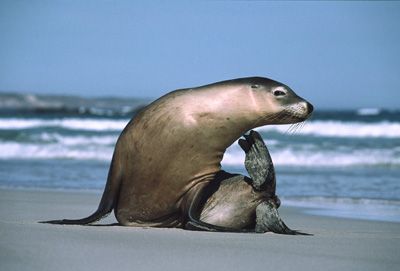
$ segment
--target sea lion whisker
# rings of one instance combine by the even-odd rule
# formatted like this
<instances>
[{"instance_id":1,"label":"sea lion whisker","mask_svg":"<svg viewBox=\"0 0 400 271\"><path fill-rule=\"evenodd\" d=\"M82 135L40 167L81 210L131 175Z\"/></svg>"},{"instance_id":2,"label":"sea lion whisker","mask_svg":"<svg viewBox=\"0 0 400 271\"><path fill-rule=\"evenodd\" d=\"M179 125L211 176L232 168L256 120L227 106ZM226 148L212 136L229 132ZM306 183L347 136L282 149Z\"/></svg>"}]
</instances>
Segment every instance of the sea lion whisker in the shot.
<instances>
[{"instance_id":1,"label":"sea lion whisker","mask_svg":"<svg viewBox=\"0 0 400 271\"><path fill-rule=\"evenodd\" d=\"M295 128L293 128L295 124L291 124L285 132L285 135L287 135L291 134L291 131Z\"/></svg>"},{"instance_id":2,"label":"sea lion whisker","mask_svg":"<svg viewBox=\"0 0 400 271\"><path fill-rule=\"evenodd\" d=\"M293 130L292 131L292 135L296 134L301 128L302 124L302 122L298 123L297 122L294 126Z\"/></svg>"},{"instance_id":3,"label":"sea lion whisker","mask_svg":"<svg viewBox=\"0 0 400 271\"><path fill-rule=\"evenodd\" d=\"M278 114L274 114L272 115L267 117L263 116L260 116L255 123L256 128L261 122L274 122L280 119L282 115L283 116L285 115L281 112L276 113Z\"/></svg>"},{"instance_id":4,"label":"sea lion whisker","mask_svg":"<svg viewBox=\"0 0 400 271\"><path fill-rule=\"evenodd\" d=\"M302 122L301 121L301 125L299 131L303 129L307 123L307 120L306 120Z\"/></svg>"}]
</instances>

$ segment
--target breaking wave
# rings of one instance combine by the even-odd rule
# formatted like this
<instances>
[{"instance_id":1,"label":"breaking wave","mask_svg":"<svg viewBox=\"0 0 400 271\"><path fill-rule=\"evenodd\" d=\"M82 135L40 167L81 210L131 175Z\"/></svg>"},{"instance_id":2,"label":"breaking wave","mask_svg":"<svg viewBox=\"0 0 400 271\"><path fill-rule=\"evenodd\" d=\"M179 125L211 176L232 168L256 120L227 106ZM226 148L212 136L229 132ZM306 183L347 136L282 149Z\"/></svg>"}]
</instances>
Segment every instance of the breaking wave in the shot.
<instances>
[{"instance_id":1,"label":"breaking wave","mask_svg":"<svg viewBox=\"0 0 400 271\"><path fill-rule=\"evenodd\" d=\"M326 137L357 137L361 138L365 137L400 138L400 123L396 122L382 122L374 123L352 122L330 121L312 121L304 123L306 124L294 132L299 135ZM60 128L73 130L96 131L121 131L126 125L130 119L110 119L104 118L100 119L92 118L68 118L50 119L28 118L0 118L0 130L16 130L38 128ZM275 132L285 134L290 132L290 126L286 125L272 125L258 128L259 131L268 132Z\"/></svg>"},{"instance_id":2,"label":"breaking wave","mask_svg":"<svg viewBox=\"0 0 400 271\"><path fill-rule=\"evenodd\" d=\"M392 149L368 149L354 150L336 149L332 150L324 149L316 149L309 145L304 145L301 149L291 146L280 148L271 148L272 144L269 140L268 143L269 149L275 165L284 166L331 167L364 166L387 166L400 167L400 146ZM243 151L234 144L234 145L229 148L225 154L222 164L232 166L242 166L244 163L245 155Z\"/></svg>"},{"instance_id":3,"label":"breaking wave","mask_svg":"<svg viewBox=\"0 0 400 271\"><path fill-rule=\"evenodd\" d=\"M372 137L395 138L400 138L400 123L394 122L381 122L375 123L353 122L331 121L312 121L304 123L306 124L295 131L296 134L301 135L305 135L329 137ZM287 125L283 126L265 126L258 129L261 131L268 132L272 131L280 133L286 133L290 131Z\"/></svg>"},{"instance_id":4,"label":"breaking wave","mask_svg":"<svg viewBox=\"0 0 400 271\"><path fill-rule=\"evenodd\" d=\"M38 134L34 134L18 142L14 141L0 140L0 159L62 159L89 160L110 161L113 151L115 142L117 141L118 133L97 135L64 135L57 133L42 132ZM268 140L268 145L275 165L290 166L303 166L312 167L319 166L326 167L349 166L391 166L400 167L400 146L395 148L359 149L350 149L346 148L328 149L321 148L317 149L312 144L303 144L301 147L297 146L290 146L282 147L278 140ZM223 165L236 166L243 166L244 162L244 153L235 142L227 151L222 162Z\"/></svg>"},{"instance_id":5,"label":"breaking wave","mask_svg":"<svg viewBox=\"0 0 400 271\"><path fill-rule=\"evenodd\" d=\"M8 118L6 119L0 119L0 130L16 130L38 128L47 128L51 127L56 128L61 128L74 130L93 131L121 131L125 127L129 120L127 119L119 120L121 119L102 119L80 118L72 118L48 119L35 119L13 118Z\"/></svg>"}]
</instances>

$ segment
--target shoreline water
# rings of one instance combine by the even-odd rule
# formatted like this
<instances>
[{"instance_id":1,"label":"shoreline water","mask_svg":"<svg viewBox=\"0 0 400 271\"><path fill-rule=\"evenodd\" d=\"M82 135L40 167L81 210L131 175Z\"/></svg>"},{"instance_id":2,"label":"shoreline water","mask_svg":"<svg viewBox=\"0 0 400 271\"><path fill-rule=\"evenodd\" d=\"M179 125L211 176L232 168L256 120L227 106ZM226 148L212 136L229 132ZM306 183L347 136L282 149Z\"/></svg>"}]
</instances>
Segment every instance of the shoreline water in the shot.
<instances>
[{"instance_id":1,"label":"shoreline water","mask_svg":"<svg viewBox=\"0 0 400 271\"><path fill-rule=\"evenodd\" d=\"M397 193L399 184L396 179L400 171L379 169L355 170L326 169L320 170L308 169L284 168L277 166L276 170L277 174L277 193L281 200L283 206L306 207L309 213L329 216L354 218L368 220L400 222L400 201ZM45 191L87 192L98 195L99 200L103 191L109 165L107 162L98 162L67 160L41 161L20 160L16 161L10 160L0 164L0 188L24 190ZM237 167L225 167L227 171L246 175L245 169ZM379 171L384 171L387 181L383 181Z\"/></svg>"},{"instance_id":2,"label":"shoreline water","mask_svg":"<svg viewBox=\"0 0 400 271\"><path fill-rule=\"evenodd\" d=\"M110 270L116 267L120 270L198 270L210 269L231 270L258 270L267 268L273 270L396 270L400 263L397 251L400 245L400 228L398 223L333 218L303 213L307 209L282 206L280 212L286 224L294 229L313 234L313 236L291 236L268 233L264 234L219 233L197 232L175 229L136 228L117 226L109 226L116 221L111 215L99 223L106 226L79 226L40 224L40 220L81 217L91 213L98 204L99 197L98 193L47 191L33 191L10 189L0 189L0 231L2 238L0 245L0 267L5 270L86 270L90 269L103 270Z\"/></svg>"}]
</instances>

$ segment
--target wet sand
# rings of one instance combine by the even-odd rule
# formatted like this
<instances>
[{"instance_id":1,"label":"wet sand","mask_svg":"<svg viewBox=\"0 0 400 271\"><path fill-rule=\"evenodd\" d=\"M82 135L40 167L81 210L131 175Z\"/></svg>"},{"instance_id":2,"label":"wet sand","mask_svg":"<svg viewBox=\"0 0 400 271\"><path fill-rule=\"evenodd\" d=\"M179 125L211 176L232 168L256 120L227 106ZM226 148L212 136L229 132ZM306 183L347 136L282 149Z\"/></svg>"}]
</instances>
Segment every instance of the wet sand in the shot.
<instances>
[{"instance_id":1,"label":"wet sand","mask_svg":"<svg viewBox=\"0 0 400 271\"><path fill-rule=\"evenodd\" d=\"M66 218L80 218L94 212L100 198L99 194L87 192L35 191L0 189L0 270L164 270L297 270L398 270L400 259L398 252L400 248L400 223L383 222L325 217L305 214L304 209L282 206L279 211L287 225L291 228L314 234L313 236L288 236L269 233L265 234L215 233L187 231L178 229L133 228L117 226L72 226L41 224L36 222L43 220ZM112 224L116 222L113 214L99 223L104 224Z\"/></svg>"}]
</instances>

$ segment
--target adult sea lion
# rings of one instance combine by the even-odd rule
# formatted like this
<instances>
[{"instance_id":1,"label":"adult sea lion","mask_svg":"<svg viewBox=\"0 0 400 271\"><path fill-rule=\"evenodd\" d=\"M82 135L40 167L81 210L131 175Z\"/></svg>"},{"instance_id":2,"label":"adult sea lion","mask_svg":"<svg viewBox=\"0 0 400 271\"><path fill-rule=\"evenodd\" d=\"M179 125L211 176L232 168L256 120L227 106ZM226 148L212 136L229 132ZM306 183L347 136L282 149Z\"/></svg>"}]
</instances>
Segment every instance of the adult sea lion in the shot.
<instances>
[{"instance_id":1,"label":"adult sea lion","mask_svg":"<svg viewBox=\"0 0 400 271\"><path fill-rule=\"evenodd\" d=\"M172 227L184 227L189 222L189 229L197 226L210 230L231 230L199 221L199 204L207 186L215 181L221 171L221 161L225 150L243 134L253 128L269 124L289 124L304 121L311 113L313 109L312 105L295 94L288 86L270 79L259 77L251 77L225 81L194 88L177 90L163 96L146 107L129 122L122 132L116 144L104 192L97 210L91 215L85 218L73 220L68 219L47 221L54 224L87 224L95 222L114 210L117 221L122 225L131 226Z\"/></svg>"}]
</instances>

